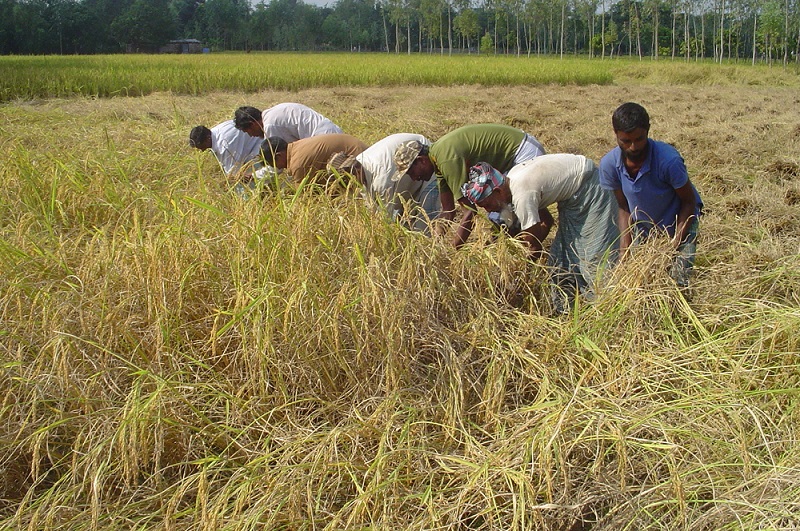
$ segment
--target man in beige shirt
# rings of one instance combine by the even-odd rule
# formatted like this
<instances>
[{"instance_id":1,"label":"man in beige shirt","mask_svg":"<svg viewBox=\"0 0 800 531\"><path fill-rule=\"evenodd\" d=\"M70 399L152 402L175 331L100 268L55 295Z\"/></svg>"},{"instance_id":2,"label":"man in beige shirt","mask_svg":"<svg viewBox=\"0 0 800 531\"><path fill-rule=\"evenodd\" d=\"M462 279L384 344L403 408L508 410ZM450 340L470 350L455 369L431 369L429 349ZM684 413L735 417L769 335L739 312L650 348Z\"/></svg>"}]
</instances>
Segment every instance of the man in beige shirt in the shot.
<instances>
[{"instance_id":1,"label":"man in beige shirt","mask_svg":"<svg viewBox=\"0 0 800 531\"><path fill-rule=\"evenodd\" d=\"M299 140L289 143L278 137L271 137L262 142L261 153L267 164L290 175L293 180L298 183L309 177L313 180L320 183L327 178L326 165L331 156L338 152L344 152L348 155L357 155L367 149L367 145L355 137L345 134L325 134Z\"/></svg>"}]
</instances>

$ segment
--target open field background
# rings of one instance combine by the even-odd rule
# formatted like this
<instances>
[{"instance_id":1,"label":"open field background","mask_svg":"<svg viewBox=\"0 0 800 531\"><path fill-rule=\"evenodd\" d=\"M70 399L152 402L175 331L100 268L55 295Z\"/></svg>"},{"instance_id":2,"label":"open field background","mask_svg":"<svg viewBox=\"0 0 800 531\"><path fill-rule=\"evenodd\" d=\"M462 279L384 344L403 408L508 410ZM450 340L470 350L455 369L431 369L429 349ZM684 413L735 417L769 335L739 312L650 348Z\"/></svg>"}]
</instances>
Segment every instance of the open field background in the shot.
<instances>
[{"instance_id":1,"label":"open field background","mask_svg":"<svg viewBox=\"0 0 800 531\"><path fill-rule=\"evenodd\" d=\"M239 53L235 54L172 55L26 56L0 56L0 101L73 96L105 97L110 96L138 96L163 91L179 94L199 95L215 91L257 92L265 89L290 90L343 86L384 87L472 85L493 86L559 84L583 85L606 84L644 84L746 85L800 87L800 67L793 63L786 68L737 62L718 64L710 62L620 59L612 60L590 60L567 56L563 59L551 56L526 57L474 55L462 56L330 53L326 54Z\"/></svg>"},{"instance_id":2,"label":"open field background","mask_svg":"<svg viewBox=\"0 0 800 531\"><path fill-rule=\"evenodd\" d=\"M159 92L141 97L44 99L15 96L0 112L0 529L800 529L800 377L797 331L800 326L800 93L788 72L780 83L751 85L706 74L684 84L655 69L645 79L618 74L612 83L583 85L334 87L254 92L214 91L198 96ZM617 271L596 301L563 318L551 318L543 288L546 272L506 239L493 243L483 230L461 251L388 223L350 194L330 197L303 191L243 202L232 193L212 157L187 148L190 127L227 120L238 105L268 106L283 101L307 103L368 143L399 131L423 133L433 139L462 124L487 121L514 124L537 136L550 152L578 152L597 159L614 145L609 114L622 101L639 101L651 111L653 136L678 146L707 205L693 290L688 301L673 287L665 270L669 257L657 241Z\"/></svg>"}]
</instances>

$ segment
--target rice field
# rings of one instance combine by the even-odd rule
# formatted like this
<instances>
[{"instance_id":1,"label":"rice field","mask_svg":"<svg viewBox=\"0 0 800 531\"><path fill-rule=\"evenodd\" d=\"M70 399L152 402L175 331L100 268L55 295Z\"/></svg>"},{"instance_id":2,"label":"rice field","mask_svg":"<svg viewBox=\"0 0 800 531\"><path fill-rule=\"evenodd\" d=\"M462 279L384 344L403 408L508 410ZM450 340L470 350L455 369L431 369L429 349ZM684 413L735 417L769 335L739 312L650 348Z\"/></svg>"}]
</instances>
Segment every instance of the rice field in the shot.
<instances>
[{"instance_id":1,"label":"rice field","mask_svg":"<svg viewBox=\"0 0 800 531\"><path fill-rule=\"evenodd\" d=\"M252 89L199 83L197 92L176 87L143 90L168 74L139 67L145 58L64 58L69 70L97 61L85 71L97 79L91 91L62 89L89 85L52 67L50 89L18 81L0 108L0 529L800 529L800 98L796 71L736 66L609 63L606 76L592 82L406 82L373 72L373 81L349 83L352 64L317 73L320 85L268 85ZM529 260L516 242L494 238L483 219L470 244L455 252L445 240L409 232L368 208L354 190L332 196L303 188L242 201L210 155L190 150L186 142L192 125L222 122L239 106L302 101L369 143L395 132L419 132L434 139L465 123L506 122L534 134L550 152L578 152L597 160L614 145L609 115L624 100L639 101L650 110L653 137L673 143L682 153L706 206L692 292L681 293L667 276L668 242L654 241L617 269L592 303L580 304L567 316L552 316L547 298L547 270ZM453 72L483 61L487 73L528 59L453 58ZM279 56L290 64L333 64L340 56ZM431 73L452 59L400 58ZM43 65L58 58L0 58L0 65ZM272 61L272 56L192 57L224 62ZM109 90L118 68L118 85L139 86L139 93ZM92 73L108 60L108 81Z\"/></svg>"},{"instance_id":2,"label":"rice field","mask_svg":"<svg viewBox=\"0 0 800 531\"><path fill-rule=\"evenodd\" d=\"M614 82L700 84L732 84L798 86L798 67L792 64L788 70L762 65L733 64L719 65L681 61L591 60L576 58L471 55L459 56L376 54L343 54L230 53L226 54L176 55L40 56L0 56L0 101L79 96L101 97L120 96L138 96L164 91L180 94L198 95L216 91L256 92L267 89L292 91L320 87L362 86L371 87L480 85L485 86L556 85L606 85Z\"/></svg>"}]
</instances>

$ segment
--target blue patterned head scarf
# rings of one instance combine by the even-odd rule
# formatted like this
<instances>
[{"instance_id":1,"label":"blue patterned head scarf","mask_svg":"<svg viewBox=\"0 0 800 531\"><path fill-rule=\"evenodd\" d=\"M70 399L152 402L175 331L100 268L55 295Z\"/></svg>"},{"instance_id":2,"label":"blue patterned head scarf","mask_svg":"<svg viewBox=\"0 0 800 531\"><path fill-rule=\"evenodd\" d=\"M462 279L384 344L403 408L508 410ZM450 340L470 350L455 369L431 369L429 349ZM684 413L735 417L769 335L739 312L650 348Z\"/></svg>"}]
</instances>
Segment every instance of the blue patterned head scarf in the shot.
<instances>
[{"instance_id":1,"label":"blue patterned head scarf","mask_svg":"<svg viewBox=\"0 0 800 531\"><path fill-rule=\"evenodd\" d=\"M505 180L503 174L485 162L480 162L469 169L468 180L461 187L461 191L462 195L473 203L477 203L488 197L496 188L502 185Z\"/></svg>"}]
</instances>

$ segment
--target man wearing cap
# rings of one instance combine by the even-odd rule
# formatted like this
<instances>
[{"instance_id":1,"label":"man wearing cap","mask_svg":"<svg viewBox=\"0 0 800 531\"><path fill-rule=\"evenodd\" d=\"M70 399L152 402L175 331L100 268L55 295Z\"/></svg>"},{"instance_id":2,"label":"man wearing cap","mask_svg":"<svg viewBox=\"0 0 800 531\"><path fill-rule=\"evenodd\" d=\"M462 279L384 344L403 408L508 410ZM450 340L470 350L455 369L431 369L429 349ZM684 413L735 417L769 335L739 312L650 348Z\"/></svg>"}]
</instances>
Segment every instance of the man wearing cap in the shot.
<instances>
[{"instance_id":1,"label":"man wearing cap","mask_svg":"<svg viewBox=\"0 0 800 531\"><path fill-rule=\"evenodd\" d=\"M251 137L245 133L235 128L233 120L228 120L215 126L210 129L203 125L198 125L191 130L189 137L189 145L201 151L211 150L225 173L230 176L237 176L248 163L258 158L261 143L261 139Z\"/></svg>"},{"instance_id":2,"label":"man wearing cap","mask_svg":"<svg viewBox=\"0 0 800 531\"><path fill-rule=\"evenodd\" d=\"M535 257L542 252L542 243L552 228L554 220L547 207L556 202L558 211L558 228L548 255L548 264L552 269L554 305L559 312L565 311L577 292L589 292L601 266L615 260L619 237L619 231L616 225L616 201L612 192L601 189L597 167L593 161L581 155L565 154L541 155L513 167L506 177L490 165L482 162L470 168L468 180L461 187L462 196L489 212L498 212L508 224L518 221L520 230L517 237L526 242Z\"/></svg>"},{"instance_id":3,"label":"man wearing cap","mask_svg":"<svg viewBox=\"0 0 800 531\"><path fill-rule=\"evenodd\" d=\"M514 165L544 154L544 149L534 137L517 128L499 124L475 124L461 127L446 134L428 147L414 141L404 142L398 148L395 154L395 161L398 171L394 178L398 181L406 173L413 180L427 180L436 172L438 180L443 219L454 220L456 201L466 209L454 239L455 246L459 247L467 241L474 224L474 210L469 200L461 195L461 186L467 179L468 168L480 161L489 163L501 172L508 172Z\"/></svg>"},{"instance_id":4,"label":"man wearing cap","mask_svg":"<svg viewBox=\"0 0 800 531\"><path fill-rule=\"evenodd\" d=\"M416 181L403 174L399 180L393 180L397 170L394 160L394 155L399 145L404 142L415 141L426 147L432 143L422 135L407 133L397 133L389 136L373 144L363 152L355 156L348 156L343 153L337 153L329 161L329 169L354 175L365 188L365 193L371 203L383 206L393 220L402 221L411 229L429 234L429 222L438 217L441 211L437 179L430 178L426 181Z\"/></svg>"},{"instance_id":5,"label":"man wearing cap","mask_svg":"<svg viewBox=\"0 0 800 531\"><path fill-rule=\"evenodd\" d=\"M281 103L263 111L249 106L239 107L235 112L234 121L236 128L254 137L263 138L278 137L289 143L306 138L326 134L339 134L343 132L340 127L318 112L302 104L294 103Z\"/></svg>"},{"instance_id":6,"label":"man wearing cap","mask_svg":"<svg viewBox=\"0 0 800 531\"><path fill-rule=\"evenodd\" d=\"M271 137L263 141L261 149L261 154L267 164L278 170L282 170L289 174L295 182L301 182L308 176L315 179L326 170L328 160L336 153L343 152L349 155L357 155L366 149L367 145L355 137L345 134L326 134L303 139L288 143L279 137Z\"/></svg>"}]
</instances>

